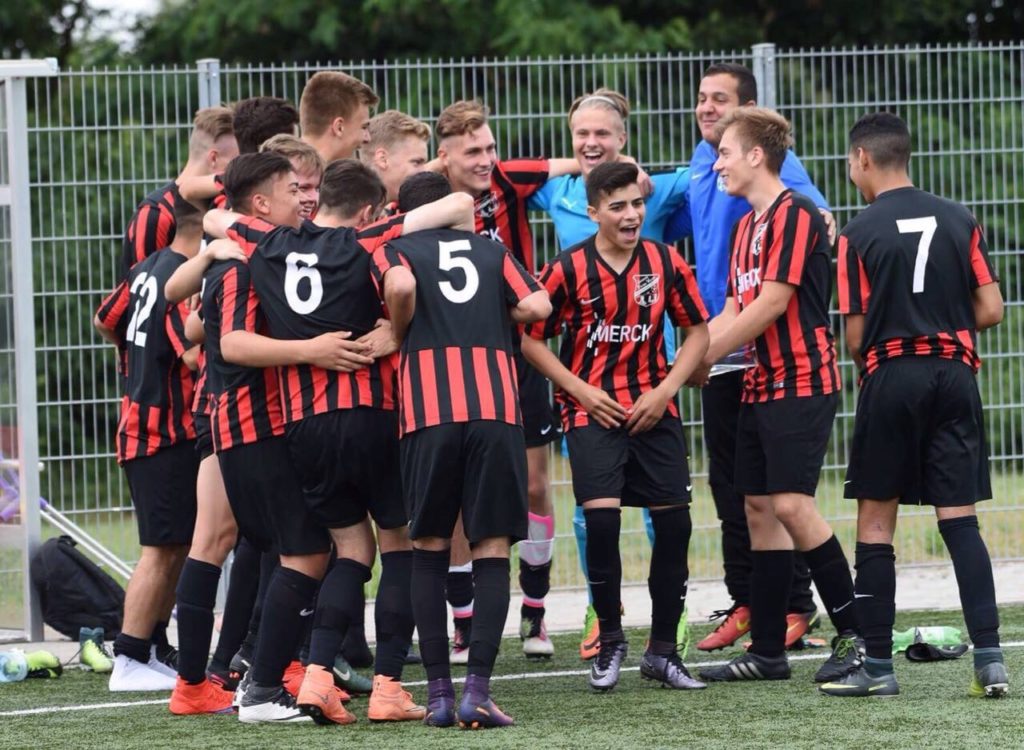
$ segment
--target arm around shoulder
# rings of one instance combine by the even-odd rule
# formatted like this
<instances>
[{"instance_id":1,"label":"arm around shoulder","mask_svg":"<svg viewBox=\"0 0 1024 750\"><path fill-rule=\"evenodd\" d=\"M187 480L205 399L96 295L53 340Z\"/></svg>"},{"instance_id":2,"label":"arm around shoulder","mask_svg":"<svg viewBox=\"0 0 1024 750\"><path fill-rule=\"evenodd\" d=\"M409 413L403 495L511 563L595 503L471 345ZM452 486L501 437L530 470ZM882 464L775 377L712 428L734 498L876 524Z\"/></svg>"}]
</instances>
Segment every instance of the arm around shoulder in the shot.
<instances>
[{"instance_id":1,"label":"arm around shoulder","mask_svg":"<svg viewBox=\"0 0 1024 750\"><path fill-rule=\"evenodd\" d=\"M510 315L516 323L532 323L545 320L552 314L552 307L549 295L546 290L542 289L532 293L523 299L514 307L510 309Z\"/></svg>"}]
</instances>

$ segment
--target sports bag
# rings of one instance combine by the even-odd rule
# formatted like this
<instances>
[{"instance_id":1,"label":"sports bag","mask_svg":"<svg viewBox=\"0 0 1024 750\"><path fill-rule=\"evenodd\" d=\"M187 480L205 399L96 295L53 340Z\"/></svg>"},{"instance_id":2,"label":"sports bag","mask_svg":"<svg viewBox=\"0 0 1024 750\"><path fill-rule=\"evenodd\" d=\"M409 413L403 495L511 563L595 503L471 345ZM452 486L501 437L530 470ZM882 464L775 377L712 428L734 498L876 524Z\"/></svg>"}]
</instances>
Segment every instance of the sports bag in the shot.
<instances>
[{"instance_id":1,"label":"sports bag","mask_svg":"<svg viewBox=\"0 0 1024 750\"><path fill-rule=\"evenodd\" d=\"M67 535L47 540L31 559L31 579L39 594L44 622L74 640L78 640L80 627L102 627L108 640L121 631L125 593L123 588L109 575L78 550L73 539Z\"/></svg>"}]
</instances>

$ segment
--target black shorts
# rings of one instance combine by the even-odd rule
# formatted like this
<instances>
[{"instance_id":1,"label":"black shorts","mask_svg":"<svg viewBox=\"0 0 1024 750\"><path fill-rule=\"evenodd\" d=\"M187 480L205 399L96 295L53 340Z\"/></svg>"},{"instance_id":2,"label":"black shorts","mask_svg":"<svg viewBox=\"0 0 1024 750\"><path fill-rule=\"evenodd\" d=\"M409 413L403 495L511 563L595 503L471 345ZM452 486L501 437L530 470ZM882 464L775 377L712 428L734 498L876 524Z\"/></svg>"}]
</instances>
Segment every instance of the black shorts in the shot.
<instances>
[{"instance_id":1,"label":"black shorts","mask_svg":"<svg viewBox=\"0 0 1024 750\"><path fill-rule=\"evenodd\" d=\"M589 500L604 498L618 498L624 506L642 507L689 504L692 490L689 474L685 434L680 419L666 415L651 430L631 436L625 428L608 429L596 424L573 428L566 435L575 498L578 506Z\"/></svg>"},{"instance_id":2,"label":"black shorts","mask_svg":"<svg viewBox=\"0 0 1024 750\"><path fill-rule=\"evenodd\" d=\"M151 456L129 460L123 465L135 510L140 545L147 546L190 545L196 517L196 488L199 460L193 439L176 443L160 450Z\"/></svg>"},{"instance_id":3,"label":"black shorts","mask_svg":"<svg viewBox=\"0 0 1024 750\"><path fill-rule=\"evenodd\" d=\"M402 477L411 538L433 537L450 538L460 509L466 536L471 544L493 537L510 537L513 543L526 538L528 528L527 474L524 437L521 427L497 421L479 420L470 422L443 424L414 431L404 436L400 442Z\"/></svg>"},{"instance_id":4,"label":"black shorts","mask_svg":"<svg viewBox=\"0 0 1024 750\"><path fill-rule=\"evenodd\" d=\"M766 402L741 404L738 422L735 473L735 490L743 495L767 495L788 492L814 496L819 479L838 403L838 393L824 395L783 399Z\"/></svg>"},{"instance_id":5,"label":"black shorts","mask_svg":"<svg viewBox=\"0 0 1024 750\"><path fill-rule=\"evenodd\" d=\"M210 423L210 416L207 414L194 413L193 416L196 435L195 447L201 462L214 453Z\"/></svg>"},{"instance_id":6,"label":"black shorts","mask_svg":"<svg viewBox=\"0 0 1024 750\"><path fill-rule=\"evenodd\" d=\"M315 521L326 528L344 528L361 522L369 514L382 529L395 529L407 524L402 494L398 442L398 412L364 407L336 410L303 419L288 426L286 432L289 449L294 467L301 482L306 505Z\"/></svg>"},{"instance_id":7,"label":"black shorts","mask_svg":"<svg viewBox=\"0 0 1024 750\"><path fill-rule=\"evenodd\" d=\"M526 448L542 447L560 438L562 434L561 422L557 409L553 406L549 384L546 378L524 359L522 353L517 353L515 357L517 380Z\"/></svg>"},{"instance_id":8,"label":"black shorts","mask_svg":"<svg viewBox=\"0 0 1024 750\"><path fill-rule=\"evenodd\" d=\"M964 363L932 357L903 356L886 362L864 380L858 399L853 439L844 492L846 498L884 500L899 498L901 503L953 507L962 506L992 498L981 401L974 372Z\"/></svg>"},{"instance_id":9,"label":"black shorts","mask_svg":"<svg viewBox=\"0 0 1024 750\"><path fill-rule=\"evenodd\" d=\"M262 551L268 551L274 544L282 555L306 555L329 551L331 538L325 529L314 522L305 505L300 483L292 464L286 439L282 436L269 438L221 451L217 454L230 505L241 534Z\"/></svg>"}]
</instances>

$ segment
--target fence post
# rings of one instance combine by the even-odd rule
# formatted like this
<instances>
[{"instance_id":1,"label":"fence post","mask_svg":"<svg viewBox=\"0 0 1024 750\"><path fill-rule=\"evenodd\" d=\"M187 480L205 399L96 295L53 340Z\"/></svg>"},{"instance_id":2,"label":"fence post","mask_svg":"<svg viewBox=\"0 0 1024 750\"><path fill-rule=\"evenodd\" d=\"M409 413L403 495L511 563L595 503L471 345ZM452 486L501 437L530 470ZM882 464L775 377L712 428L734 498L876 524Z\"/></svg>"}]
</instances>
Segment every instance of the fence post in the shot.
<instances>
[{"instance_id":1,"label":"fence post","mask_svg":"<svg viewBox=\"0 0 1024 750\"><path fill-rule=\"evenodd\" d=\"M16 416L18 431L18 466L21 528L24 617L26 635L29 640L38 641L43 639L43 623L39 601L31 580L30 560L41 543L39 442L37 407L37 383L33 277L34 264L32 243L26 78L47 77L58 72L56 60L14 60L0 64L0 81L3 85L7 135L7 200L2 202L9 204L12 258L12 280L15 365Z\"/></svg>"},{"instance_id":2,"label":"fence post","mask_svg":"<svg viewBox=\"0 0 1024 750\"><path fill-rule=\"evenodd\" d=\"M758 94L758 105L775 109L777 101L775 61L776 49L775 43L760 43L752 46L753 60L753 73L757 82Z\"/></svg>"},{"instance_id":3,"label":"fence post","mask_svg":"<svg viewBox=\"0 0 1024 750\"><path fill-rule=\"evenodd\" d=\"M220 106L221 102L220 83L220 60L216 58L204 58L197 61L199 81L199 107L204 108L216 106Z\"/></svg>"}]
</instances>

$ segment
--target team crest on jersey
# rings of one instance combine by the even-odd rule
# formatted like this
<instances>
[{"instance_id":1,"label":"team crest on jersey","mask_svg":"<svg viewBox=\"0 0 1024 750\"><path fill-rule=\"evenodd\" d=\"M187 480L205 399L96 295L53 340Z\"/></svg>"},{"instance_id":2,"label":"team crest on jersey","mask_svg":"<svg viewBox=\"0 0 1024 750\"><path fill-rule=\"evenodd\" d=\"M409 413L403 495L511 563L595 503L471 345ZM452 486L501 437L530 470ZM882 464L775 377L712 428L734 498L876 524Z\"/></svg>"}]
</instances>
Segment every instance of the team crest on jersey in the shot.
<instances>
[{"instance_id":1,"label":"team crest on jersey","mask_svg":"<svg viewBox=\"0 0 1024 750\"><path fill-rule=\"evenodd\" d=\"M492 218L497 212L499 204L498 196L492 191L479 198L476 207L477 214L482 218Z\"/></svg>"},{"instance_id":2,"label":"team crest on jersey","mask_svg":"<svg viewBox=\"0 0 1024 750\"><path fill-rule=\"evenodd\" d=\"M759 256L762 249L763 242L763 238L767 228L767 223L761 223L755 230L752 242L752 255L755 257Z\"/></svg>"},{"instance_id":3,"label":"team crest on jersey","mask_svg":"<svg viewBox=\"0 0 1024 750\"><path fill-rule=\"evenodd\" d=\"M655 304L660 298L660 274L639 274L633 276L634 285L633 297L637 304L645 307L649 307Z\"/></svg>"}]
</instances>

